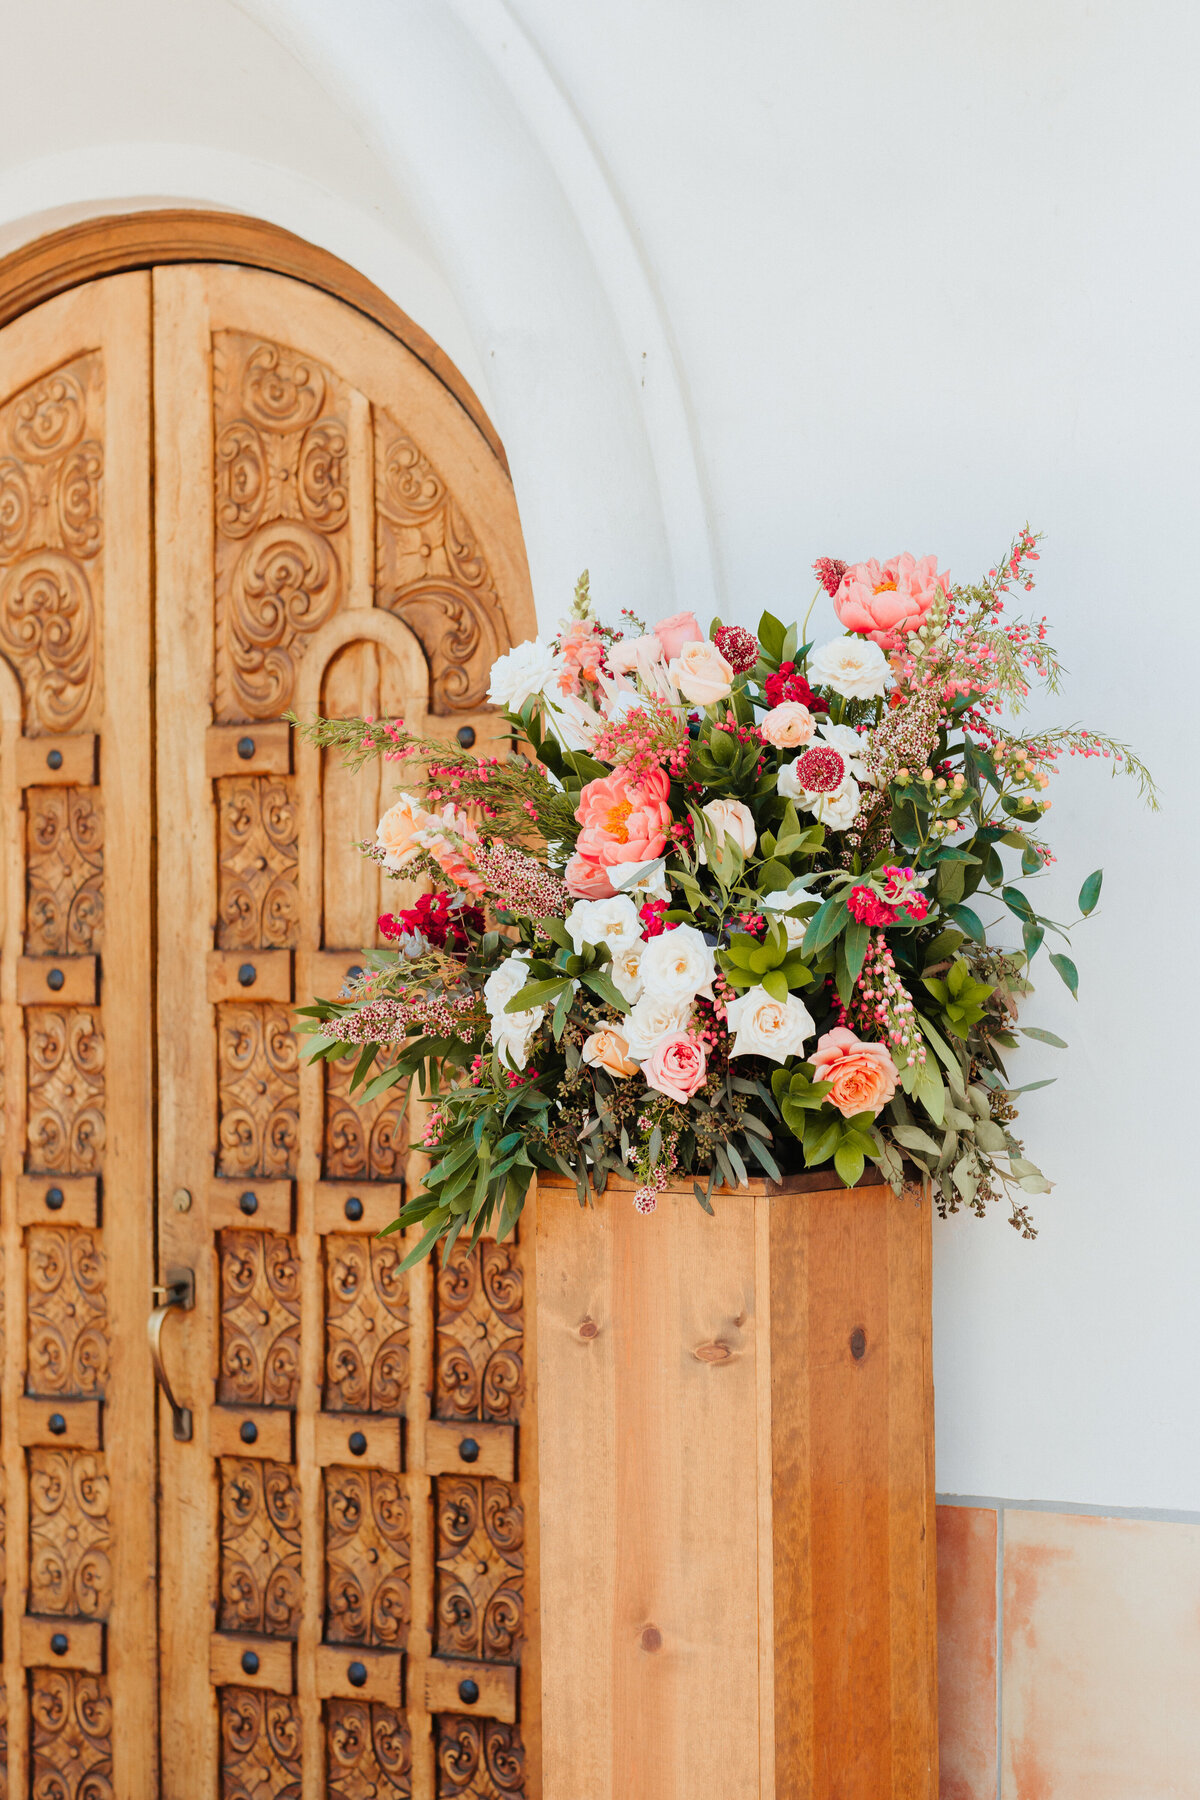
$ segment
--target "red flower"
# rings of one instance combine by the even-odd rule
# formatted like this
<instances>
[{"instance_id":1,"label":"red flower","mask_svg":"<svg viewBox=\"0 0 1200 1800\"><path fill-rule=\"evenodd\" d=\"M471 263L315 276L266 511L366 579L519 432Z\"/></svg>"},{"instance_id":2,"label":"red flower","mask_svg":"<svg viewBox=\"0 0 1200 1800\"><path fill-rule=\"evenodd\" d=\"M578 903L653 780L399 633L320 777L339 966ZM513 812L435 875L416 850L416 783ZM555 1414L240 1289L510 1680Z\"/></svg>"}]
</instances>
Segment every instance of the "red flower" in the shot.
<instances>
[{"instance_id":1,"label":"red flower","mask_svg":"<svg viewBox=\"0 0 1200 1800\"><path fill-rule=\"evenodd\" d=\"M747 630L739 626L723 625L716 631L714 641L717 649L736 674L744 672L754 667L760 657L757 639Z\"/></svg>"},{"instance_id":2,"label":"red flower","mask_svg":"<svg viewBox=\"0 0 1200 1800\"><path fill-rule=\"evenodd\" d=\"M828 711L828 703L815 694L806 679L797 673L795 662L784 662L777 673L766 677L765 688L768 705L774 707L786 701L793 701L804 705L814 714Z\"/></svg>"},{"instance_id":3,"label":"red flower","mask_svg":"<svg viewBox=\"0 0 1200 1800\"><path fill-rule=\"evenodd\" d=\"M848 566L843 560L829 558L818 558L813 565L813 571L826 592L832 597L837 593Z\"/></svg>"}]
</instances>

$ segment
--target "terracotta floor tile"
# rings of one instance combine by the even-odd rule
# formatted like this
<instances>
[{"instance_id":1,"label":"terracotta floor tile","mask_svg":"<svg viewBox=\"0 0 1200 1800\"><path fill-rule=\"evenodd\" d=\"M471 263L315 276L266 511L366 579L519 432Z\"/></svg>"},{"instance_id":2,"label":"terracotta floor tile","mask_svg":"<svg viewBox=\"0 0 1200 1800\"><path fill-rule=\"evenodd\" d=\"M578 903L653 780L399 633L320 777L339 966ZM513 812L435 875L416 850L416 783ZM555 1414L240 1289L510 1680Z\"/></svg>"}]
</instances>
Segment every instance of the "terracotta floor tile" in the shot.
<instances>
[{"instance_id":1,"label":"terracotta floor tile","mask_svg":"<svg viewBox=\"0 0 1200 1800\"><path fill-rule=\"evenodd\" d=\"M987 1509L939 1505L937 1519L940 1800L996 1800L996 1583L997 1513Z\"/></svg>"},{"instance_id":2,"label":"terracotta floor tile","mask_svg":"<svg viewBox=\"0 0 1200 1800\"><path fill-rule=\"evenodd\" d=\"M1010 1510L1004 1520L1003 1800L1195 1800L1200 1793L1200 1526Z\"/></svg>"}]
</instances>

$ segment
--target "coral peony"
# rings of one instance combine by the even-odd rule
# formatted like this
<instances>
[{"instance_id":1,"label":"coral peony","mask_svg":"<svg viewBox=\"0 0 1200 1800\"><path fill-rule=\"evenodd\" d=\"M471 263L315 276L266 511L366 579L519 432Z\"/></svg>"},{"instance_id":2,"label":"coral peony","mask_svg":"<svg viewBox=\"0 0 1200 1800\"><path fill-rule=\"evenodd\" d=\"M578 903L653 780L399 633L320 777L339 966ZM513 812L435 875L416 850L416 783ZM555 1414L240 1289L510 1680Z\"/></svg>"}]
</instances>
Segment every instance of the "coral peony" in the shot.
<instances>
[{"instance_id":1,"label":"coral peony","mask_svg":"<svg viewBox=\"0 0 1200 1800\"><path fill-rule=\"evenodd\" d=\"M670 779L662 769L655 769L634 785L627 769L619 768L610 775L587 783L582 792L575 816L583 828L577 841L577 854L606 867L620 863L649 861L663 855L672 823L669 801Z\"/></svg>"},{"instance_id":2,"label":"coral peony","mask_svg":"<svg viewBox=\"0 0 1200 1800\"><path fill-rule=\"evenodd\" d=\"M897 1070L891 1054L883 1044L863 1041L845 1027L837 1027L820 1037L811 1058L815 1081L833 1083L827 1098L846 1118L868 1110L877 1115L893 1096L897 1085Z\"/></svg>"},{"instance_id":3,"label":"coral peony","mask_svg":"<svg viewBox=\"0 0 1200 1800\"><path fill-rule=\"evenodd\" d=\"M706 1050L704 1042L692 1032L679 1031L660 1038L642 1067L642 1073L649 1087L680 1103L685 1103L704 1083L706 1072Z\"/></svg>"},{"instance_id":4,"label":"coral peony","mask_svg":"<svg viewBox=\"0 0 1200 1800\"><path fill-rule=\"evenodd\" d=\"M655 626L654 634L661 644L664 656L669 660L678 656L685 645L699 640L703 642L705 636L692 611L677 613Z\"/></svg>"},{"instance_id":5,"label":"coral peony","mask_svg":"<svg viewBox=\"0 0 1200 1800\"><path fill-rule=\"evenodd\" d=\"M594 900L614 897L616 892L607 867L596 859L576 851L568 861L564 870L563 879L568 891L574 898Z\"/></svg>"},{"instance_id":6,"label":"coral peony","mask_svg":"<svg viewBox=\"0 0 1200 1800\"><path fill-rule=\"evenodd\" d=\"M847 569L833 598L834 610L845 631L866 634L883 648L892 648L902 636L918 627L936 601L950 592L948 571L938 572L936 556L917 558L906 552L882 564L874 560L857 564Z\"/></svg>"}]
</instances>

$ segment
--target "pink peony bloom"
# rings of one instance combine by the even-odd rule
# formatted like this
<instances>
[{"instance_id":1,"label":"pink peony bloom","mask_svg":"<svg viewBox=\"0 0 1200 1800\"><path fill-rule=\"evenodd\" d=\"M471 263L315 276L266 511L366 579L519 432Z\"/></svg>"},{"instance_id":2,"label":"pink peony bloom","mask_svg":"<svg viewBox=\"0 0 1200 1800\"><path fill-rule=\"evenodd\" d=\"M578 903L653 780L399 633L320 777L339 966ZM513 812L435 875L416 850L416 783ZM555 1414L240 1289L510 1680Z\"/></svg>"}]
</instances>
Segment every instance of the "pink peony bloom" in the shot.
<instances>
[{"instance_id":1,"label":"pink peony bloom","mask_svg":"<svg viewBox=\"0 0 1200 1800\"><path fill-rule=\"evenodd\" d=\"M670 1033L659 1040L642 1066L642 1073L648 1086L678 1102L685 1103L704 1083L706 1072L706 1046L694 1033L680 1031Z\"/></svg>"},{"instance_id":2,"label":"pink peony bloom","mask_svg":"<svg viewBox=\"0 0 1200 1800\"><path fill-rule=\"evenodd\" d=\"M655 626L654 634L661 643L664 656L669 661L679 655L686 644L705 640L705 634L701 629L692 611L676 613Z\"/></svg>"},{"instance_id":3,"label":"pink peony bloom","mask_svg":"<svg viewBox=\"0 0 1200 1800\"><path fill-rule=\"evenodd\" d=\"M929 555L918 559L907 552L882 564L874 560L851 566L845 573L833 598L834 611L846 632L864 633L884 649L894 648L902 636L920 626L937 599L950 593L949 572L937 572L937 558Z\"/></svg>"},{"instance_id":4,"label":"pink peony bloom","mask_svg":"<svg viewBox=\"0 0 1200 1800\"><path fill-rule=\"evenodd\" d=\"M870 1109L876 1116L893 1096L897 1085L897 1071L891 1054L883 1044L863 1041L845 1027L837 1027L820 1037L811 1058L815 1081L833 1083L827 1098L846 1118Z\"/></svg>"},{"instance_id":5,"label":"pink peony bloom","mask_svg":"<svg viewBox=\"0 0 1200 1800\"><path fill-rule=\"evenodd\" d=\"M564 870L563 880L572 898L593 900L615 897L617 891L611 880L606 865L577 851L569 860Z\"/></svg>"},{"instance_id":6,"label":"pink peony bloom","mask_svg":"<svg viewBox=\"0 0 1200 1800\"><path fill-rule=\"evenodd\" d=\"M617 863L649 861L663 855L672 821L669 803L670 780L663 769L654 769L637 784L631 781L628 769L618 768L610 776L589 782L582 791L575 816L583 828L577 841L577 854L606 866Z\"/></svg>"}]
</instances>

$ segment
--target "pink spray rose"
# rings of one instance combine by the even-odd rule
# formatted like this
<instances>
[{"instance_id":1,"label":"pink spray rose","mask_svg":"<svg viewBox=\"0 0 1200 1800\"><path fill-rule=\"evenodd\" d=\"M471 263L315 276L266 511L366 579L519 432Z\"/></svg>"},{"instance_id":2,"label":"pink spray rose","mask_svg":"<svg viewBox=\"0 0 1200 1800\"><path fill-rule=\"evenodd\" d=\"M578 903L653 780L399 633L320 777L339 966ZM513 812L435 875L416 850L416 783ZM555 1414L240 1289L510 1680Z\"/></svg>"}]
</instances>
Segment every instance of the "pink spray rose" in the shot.
<instances>
[{"instance_id":1,"label":"pink spray rose","mask_svg":"<svg viewBox=\"0 0 1200 1800\"><path fill-rule=\"evenodd\" d=\"M638 783L631 782L627 768L618 768L609 776L589 782L582 791L575 816L583 828L577 841L577 855L606 867L616 863L650 861L663 855L672 821L669 803L670 779L664 770L655 768Z\"/></svg>"},{"instance_id":2,"label":"pink spray rose","mask_svg":"<svg viewBox=\"0 0 1200 1800\"><path fill-rule=\"evenodd\" d=\"M702 1040L690 1032L678 1031L667 1034L659 1040L642 1066L642 1073L648 1086L680 1103L686 1102L704 1082L706 1071L706 1047Z\"/></svg>"},{"instance_id":3,"label":"pink spray rose","mask_svg":"<svg viewBox=\"0 0 1200 1800\"><path fill-rule=\"evenodd\" d=\"M807 744L812 737L815 727L815 721L808 707L799 702L785 700L767 712L761 722L761 730L765 741L777 748L790 748Z\"/></svg>"},{"instance_id":4,"label":"pink spray rose","mask_svg":"<svg viewBox=\"0 0 1200 1800\"><path fill-rule=\"evenodd\" d=\"M692 611L676 613L655 626L654 634L661 644L664 657L670 660L678 656L684 645L705 639L705 634L701 629Z\"/></svg>"},{"instance_id":5,"label":"pink spray rose","mask_svg":"<svg viewBox=\"0 0 1200 1800\"><path fill-rule=\"evenodd\" d=\"M567 862L563 876L564 882L572 898L592 900L615 897L617 891L611 880L606 866L594 858L586 856L576 851Z\"/></svg>"},{"instance_id":6,"label":"pink spray rose","mask_svg":"<svg viewBox=\"0 0 1200 1800\"><path fill-rule=\"evenodd\" d=\"M846 1027L837 1027L820 1037L811 1058L815 1081L833 1083L827 1098L846 1118L869 1109L877 1115L893 1096L897 1085L897 1071L891 1055L883 1044L860 1040Z\"/></svg>"},{"instance_id":7,"label":"pink spray rose","mask_svg":"<svg viewBox=\"0 0 1200 1800\"><path fill-rule=\"evenodd\" d=\"M900 637L920 626L937 599L950 591L948 571L938 572L936 557L926 556L918 559L906 552L882 564L874 560L854 565L847 569L833 598L834 610L845 631L866 634L884 649L893 648Z\"/></svg>"}]
</instances>

